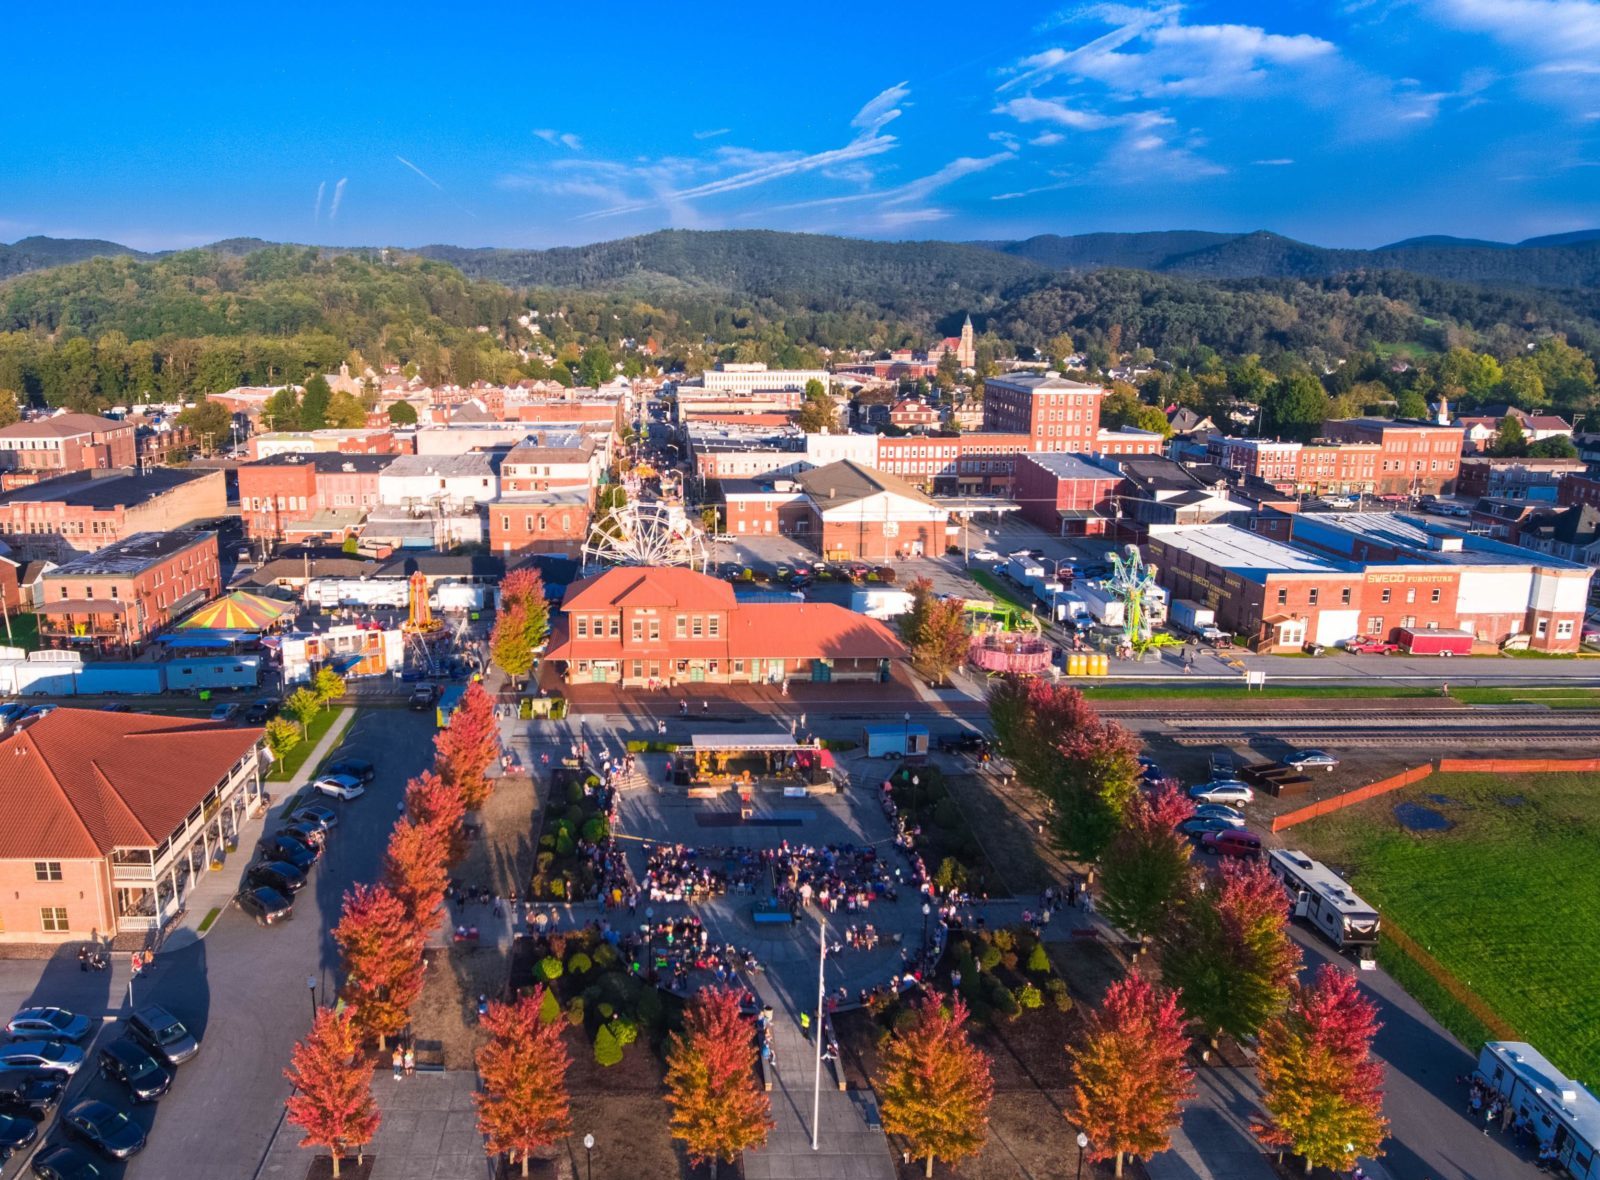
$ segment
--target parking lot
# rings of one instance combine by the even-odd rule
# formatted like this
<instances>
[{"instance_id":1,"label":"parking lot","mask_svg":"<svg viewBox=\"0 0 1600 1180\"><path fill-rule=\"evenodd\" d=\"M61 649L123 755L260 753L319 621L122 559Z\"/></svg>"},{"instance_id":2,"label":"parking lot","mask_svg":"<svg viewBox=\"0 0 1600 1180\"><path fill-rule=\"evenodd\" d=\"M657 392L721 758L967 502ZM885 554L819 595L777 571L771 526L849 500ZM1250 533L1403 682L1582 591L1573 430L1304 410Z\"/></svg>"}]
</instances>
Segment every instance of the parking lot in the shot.
<instances>
[{"instance_id":1,"label":"parking lot","mask_svg":"<svg viewBox=\"0 0 1600 1180\"><path fill-rule=\"evenodd\" d=\"M363 798L347 803L329 802L341 814L322 858L297 897L293 920L262 929L233 906L222 912L202 939L182 928L171 935L146 976L134 983L133 1005L161 1004L186 1024L202 1043L200 1054L177 1069L170 1092L156 1103L128 1108L122 1087L86 1063L68 1089L67 1105L84 1096L116 1101L147 1129L147 1147L124 1165L99 1160L108 1177L247 1177L255 1171L280 1121L289 1086L283 1074L292 1046L309 1028L312 1003L332 1000L335 953L328 933L344 893L354 882L374 880L406 781L432 761L432 715L372 708L357 717L338 752L371 760L379 772ZM55 1005L105 1020L94 1044L103 1045L119 1036L128 1007L128 956L122 953L107 972L80 972L75 943L48 960L0 960L0 1010L7 1015L29 1005ZM30 1152L22 1152L1 1173L7 1178L25 1173ZM220 871L239 876L248 863L241 853ZM244 832L252 847L264 830L258 818ZM61 1134L54 1129L39 1142L54 1142Z\"/></svg>"}]
</instances>

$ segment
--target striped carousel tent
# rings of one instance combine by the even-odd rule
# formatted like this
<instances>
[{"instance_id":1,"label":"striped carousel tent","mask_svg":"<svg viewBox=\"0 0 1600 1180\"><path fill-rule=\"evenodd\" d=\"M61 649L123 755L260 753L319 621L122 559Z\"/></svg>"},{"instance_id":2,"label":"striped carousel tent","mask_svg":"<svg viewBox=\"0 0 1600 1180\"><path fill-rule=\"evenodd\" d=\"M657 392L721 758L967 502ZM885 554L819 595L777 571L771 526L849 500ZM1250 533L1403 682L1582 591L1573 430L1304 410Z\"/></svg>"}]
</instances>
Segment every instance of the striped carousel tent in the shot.
<instances>
[{"instance_id":1,"label":"striped carousel tent","mask_svg":"<svg viewBox=\"0 0 1600 1180\"><path fill-rule=\"evenodd\" d=\"M245 632L261 632L267 630L283 615L292 609L291 604L241 590L232 592L200 608L179 624L179 629Z\"/></svg>"}]
</instances>

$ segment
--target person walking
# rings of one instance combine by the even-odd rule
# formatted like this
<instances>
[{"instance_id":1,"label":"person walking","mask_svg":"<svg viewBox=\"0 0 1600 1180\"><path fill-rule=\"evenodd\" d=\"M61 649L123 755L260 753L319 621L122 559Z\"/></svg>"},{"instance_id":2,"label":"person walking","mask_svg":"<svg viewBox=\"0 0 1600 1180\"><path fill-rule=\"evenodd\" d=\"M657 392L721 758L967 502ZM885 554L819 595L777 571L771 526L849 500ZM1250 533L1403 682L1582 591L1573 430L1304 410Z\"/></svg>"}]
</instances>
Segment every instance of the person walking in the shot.
<instances>
[{"instance_id":1,"label":"person walking","mask_svg":"<svg viewBox=\"0 0 1600 1180\"><path fill-rule=\"evenodd\" d=\"M392 1059L393 1077L395 1081L401 1080L404 1075L404 1059L402 1051L397 1045L392 1054Z\"/></svg>"},{"instance_id":2,"label":"person walking","mask_svg":"<svg viewBox=\"0 0 1600 1180\"><path fill-rule=\"evenodd\" d=\"M404 1071L405 1076L410 1077L415 1075L415 1055L414 1048L408 1043L404 1051L403 1059Z\"/></svg>"},{"instance_id":3,"label":"person walking","mask_svg":"<svg viewBox=\"0 0 1600 1180\"><path fill-rule=\"evenodd\" d=\"M801 1011L799 1018L800 1027L804 1038L809 1041L811 1037L811 1014L807 1011Z\"/></svg>"}]
</instances>

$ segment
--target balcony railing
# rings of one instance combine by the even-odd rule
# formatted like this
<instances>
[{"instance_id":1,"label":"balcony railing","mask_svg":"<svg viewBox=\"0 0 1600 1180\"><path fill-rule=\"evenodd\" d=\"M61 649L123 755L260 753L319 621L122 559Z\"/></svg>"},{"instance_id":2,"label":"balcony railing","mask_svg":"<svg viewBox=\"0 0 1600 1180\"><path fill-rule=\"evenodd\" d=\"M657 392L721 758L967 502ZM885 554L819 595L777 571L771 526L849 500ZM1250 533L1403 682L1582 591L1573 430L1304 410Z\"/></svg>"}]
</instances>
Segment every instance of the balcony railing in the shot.
<instances>
[{"instance_id":1,"label":"balcony railing","mask_svg":"<svg viewBox=\"0 0 1600 1180\"><path fill-rule=\"evenodd\" d=\"M112 876L113 882L124 882L147 883L157 880L156 865L139 863L122 863L112 862Z\"/></svg>"},{"instance_id":2,"label":"balcony railing","mask_svg":"<svg viewBox=\"0 0 1600 1180\"><path fill-rule=\"evenodd\" d=\"M160 921L157 917L150 915L122 915L117 918L119 932L140 932L159 929Z\"/></svg>"}]
</instances>

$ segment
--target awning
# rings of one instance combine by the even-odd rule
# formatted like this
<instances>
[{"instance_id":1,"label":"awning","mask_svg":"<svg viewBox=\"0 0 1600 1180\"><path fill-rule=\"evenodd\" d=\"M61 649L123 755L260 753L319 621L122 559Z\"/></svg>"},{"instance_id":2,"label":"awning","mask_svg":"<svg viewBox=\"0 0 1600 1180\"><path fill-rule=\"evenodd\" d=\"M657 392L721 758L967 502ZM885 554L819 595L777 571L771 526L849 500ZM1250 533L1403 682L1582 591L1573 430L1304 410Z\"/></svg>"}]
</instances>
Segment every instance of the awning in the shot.
<instances>
[{"instance_id":1,"label":"awning","mask_svg":"<svg viewBox=\"0 0 1600 1180\"><path fill-rule=\"evenodd\" d=\"M234 647L235 640L222 636L200 635L174 635L161 637L156 641L165 645L170 649L186 649L225 650Z\"/></svg>"},{"instance_id":2,"label":"awning","mask_svg":"<svg viewBox=\"0 0 1600 1180\"><path fill-rule=\"evenodd\" d=\"M359 665L367 656L361 653L347 653L334 656L330 661L334 669L341 674L345 673Z\"/></svg>"},{"instance_id":3,"label":"awning","mask_svg":"<svg viewBox=\"0 0 1600 1180\"><path fill-rule=\"evenodd\" d=\"M127 612L129 603L118 600L66 599L47 602L36 608L36 613L48 615L67 614L100 614L104 613L123 614Z\"/></svg>"},{"instance_id":4,"label":"awning","mask_svg":"<svg viewBox=\"0 0 1600 1180\"><path fill-rule=\"evenodd\" d=\"M796 741L794 737L786 733L772 734L730 734L692 735L691 748L697 751L739 750L756 751L783 751L810 750L815 748L812 743Z\"/></svg>"}]
</instances>

